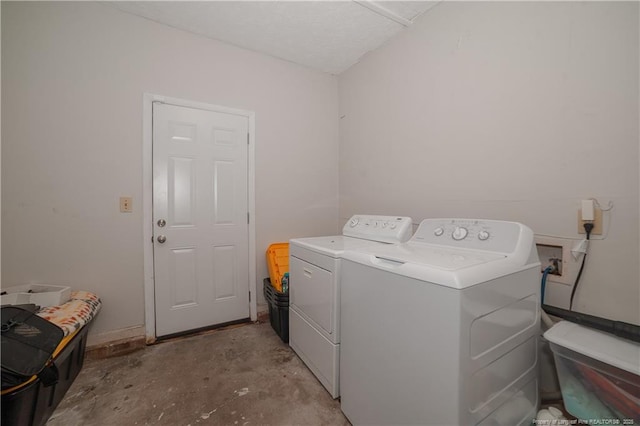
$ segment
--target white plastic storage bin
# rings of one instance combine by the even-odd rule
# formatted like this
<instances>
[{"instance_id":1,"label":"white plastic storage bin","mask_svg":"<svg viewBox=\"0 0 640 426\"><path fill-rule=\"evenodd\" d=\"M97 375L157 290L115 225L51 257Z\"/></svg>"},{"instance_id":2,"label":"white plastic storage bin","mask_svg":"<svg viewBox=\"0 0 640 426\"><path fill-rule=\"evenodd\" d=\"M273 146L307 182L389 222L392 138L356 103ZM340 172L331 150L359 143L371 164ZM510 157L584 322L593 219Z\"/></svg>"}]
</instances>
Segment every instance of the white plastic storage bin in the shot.
<instances>
[{"instance_id":1,"label":"white plastic storage bin","mask_svg":"<svg viewBox=\"0 0 640 426\"><path fill-rule=\"evenodd\" d=\"M596 423L601 424L640 424L640 344L605 333L562 320L546 332L544 336L550 343L554 356L565 407L568 412L580 420L598 422L605 420L613 423Z\"/></svg>"},{"instance_id":2,"label":"white plastic storage bin","mask_svg":"<svg viewBox=\"0 0 640 426\"><path fill-rule=\"evenodd\" d=\"M60 286L37 284L28 284L1 289L8 294L0 296L0 304L11 304L11 305L32 303L42 307L54 306L63 304L70 300L71 292L71 288L67 286Z\"/></svg>"}]
</instances>

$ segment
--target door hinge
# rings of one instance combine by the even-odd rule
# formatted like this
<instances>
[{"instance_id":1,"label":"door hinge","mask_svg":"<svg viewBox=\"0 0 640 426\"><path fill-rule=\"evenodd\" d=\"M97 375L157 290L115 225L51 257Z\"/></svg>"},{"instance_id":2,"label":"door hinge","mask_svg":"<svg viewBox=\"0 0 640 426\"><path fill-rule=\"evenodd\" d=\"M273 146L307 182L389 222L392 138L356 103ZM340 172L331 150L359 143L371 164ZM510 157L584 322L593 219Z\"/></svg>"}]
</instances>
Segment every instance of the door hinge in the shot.
<instances>
[{"instance_id":1,"label":"door hinge","mask_svg":"<svg viewBox=\"0 0 640 426\"><path fill-rule=\"evenodd\" d=\"M247 212L247 224L250 224L250 214L251 213Z\"/></svg>"},{"instance_id":2,"label":"door hinge","mask_svg":"<svg viewBox=\"0 0 640 426\"><path fill-rule=\"evenodd\" d=\"M250 135L251 134L247 133L247 142L248 146L250 142Z\"/></svg>"},{"instance_id":3,"label":"door hinge","mask_svg":"<svg viewBox=\"0 0 640 426\"><path fill-rule=\"evenodd\" d=\"M249 302L251 302L251 291L249 291Z\"/></svg>"}]
</instances>

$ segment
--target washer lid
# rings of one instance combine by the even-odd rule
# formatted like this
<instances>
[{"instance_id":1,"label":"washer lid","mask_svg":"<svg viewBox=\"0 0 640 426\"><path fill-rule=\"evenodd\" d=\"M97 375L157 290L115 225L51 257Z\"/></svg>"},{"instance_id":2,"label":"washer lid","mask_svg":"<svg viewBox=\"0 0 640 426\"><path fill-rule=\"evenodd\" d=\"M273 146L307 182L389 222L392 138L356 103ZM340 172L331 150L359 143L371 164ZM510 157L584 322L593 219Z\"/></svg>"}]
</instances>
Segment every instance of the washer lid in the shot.
<instances>
[{"instance_id":1,"label":"washer lid","mask_svg":"<svg viewBox=\"0 0 640 426\"><path fill-rule=\"evenodd\" d=\"M462 289L512 274L514 280L518 280L516 285L539 286L536 282L540 265L534 243L533 232L527 227L519 223L498 221L453 218L455 219L423 219L410 242L395 245L370 247L344 251L342 258L367 266L428 283Z\"/></svg>"},{"instance_id":2,"label":"washer lid","mask_svg":"<svg viewBox=\"0 0 640 426\"><path fill-rule=\"evenodd\" d=\"M339 236L332 236L312 237L291 239L289 244L294 244L322 254L336 258L341 257L346 250L358 249L370 246L386 246L387 244L374 241L337 235Z\"/></svg>"},{"instance_id":3,"label":"washer lid","mask_svg":"<svg viewBox=\"0 0 640 426\"><path fill-rule=\"evenodd\" d=\"M498 260L505 259L505 255L474 250L455 249L418 243L417 244L409 243L398 245L388 245L362 249L360 252L371 254L377 258L407 264L412 264L424 267L433 268L449 271L454 271Z\"/></svg>"},{"instance_id":4,"label":"washer lid","mask_svg":"<svg viewBox=\"0 0 640 426\"><path fill-rule=\"evenodd\" d=\"M419 280L425 282L457 289L462 289L508 275L529 269L539 269L539 263L528 265L520 265L505 254L475 250L458 249L421 243L414 244L410 242L404 244L369 247L345 251L341 257L350 261L381 270ZM518 281L522 276L517 276Z\"/></svg>"}]
</instances>

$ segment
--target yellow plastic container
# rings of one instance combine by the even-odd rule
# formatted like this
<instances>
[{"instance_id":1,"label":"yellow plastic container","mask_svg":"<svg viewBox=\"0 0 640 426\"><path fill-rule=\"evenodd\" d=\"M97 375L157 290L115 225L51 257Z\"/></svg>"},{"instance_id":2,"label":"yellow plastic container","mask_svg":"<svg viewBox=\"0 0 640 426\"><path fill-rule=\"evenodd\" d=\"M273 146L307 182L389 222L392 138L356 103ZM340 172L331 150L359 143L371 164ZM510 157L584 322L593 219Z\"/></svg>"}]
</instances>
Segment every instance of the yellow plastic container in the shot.
<instances>
[{"instance_id":1,"label":"yellow plastic container","mask_svg":"<svg viewBox=\"0 0 640 426\"><path fill-rule=\"evenodd\" d=\"M267 263L271 281L273 287L280 292L282 292L282 278L284 274L289 272L289 243L274 243L269 246L266 252Z\"/></svg>"}]
</instances>

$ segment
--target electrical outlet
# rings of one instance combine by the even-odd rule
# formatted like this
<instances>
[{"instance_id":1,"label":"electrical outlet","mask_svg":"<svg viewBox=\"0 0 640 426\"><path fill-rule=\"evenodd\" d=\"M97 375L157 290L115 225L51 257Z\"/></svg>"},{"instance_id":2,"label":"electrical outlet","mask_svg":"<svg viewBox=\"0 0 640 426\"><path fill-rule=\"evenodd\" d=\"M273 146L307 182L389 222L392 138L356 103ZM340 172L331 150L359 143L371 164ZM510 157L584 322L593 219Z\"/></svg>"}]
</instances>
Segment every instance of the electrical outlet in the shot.
<instances>
[{"instance_id":1,"label":"electrical outlet","mask_svg":"<svg viewBox=\"0 0 640 426\"><path fill-rule=\"evenodd\" d=\"M120 197L120 212L127 213L132 212L132 197Z\"/></svg>"},{"instance_id":2,"label":"electrical outlet","mask_svg":"<svg viewBox=\"0 0 640 426\"><path fill-rule=\"evenodd\" d=\"M602 235L603 232L602 227L602 218L603 214L601 209L597 207L594 207L594 219L592 222L594 226L591 232L591 235ZM582 211L578 210L577 216L578 226L578 234L586 234L584 227L584 223L587 221L582 220Z\"/></svg>"}]
</instances>

